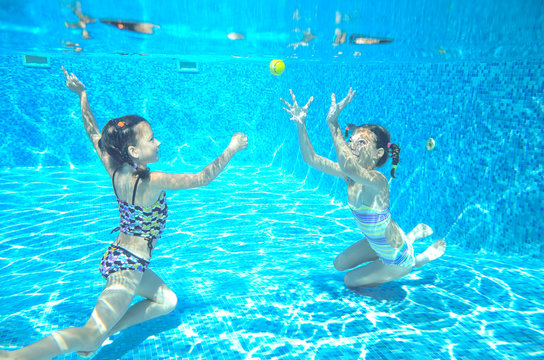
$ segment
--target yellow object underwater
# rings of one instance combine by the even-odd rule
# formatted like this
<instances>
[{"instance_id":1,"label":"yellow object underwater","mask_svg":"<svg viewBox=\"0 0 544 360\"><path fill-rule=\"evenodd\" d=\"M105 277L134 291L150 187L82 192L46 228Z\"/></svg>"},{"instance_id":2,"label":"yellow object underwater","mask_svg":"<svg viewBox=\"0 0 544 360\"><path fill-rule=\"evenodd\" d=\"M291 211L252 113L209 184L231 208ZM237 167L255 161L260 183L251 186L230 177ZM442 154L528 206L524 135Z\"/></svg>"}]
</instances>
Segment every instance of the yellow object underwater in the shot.
<instances>
[{"instance_id":1,"label":"yellow object underwater","mask_svg":"<svg viewBox=\"0 0 544 360\"><path fill-rule=\"evenodd\" d=\"M429 151L434 149L435 147L435 140L433 138L429 138L427 141L426 146L427 150L429 150Z\"/></svg>"},{"instance_id":2,"label":"yellow object underwater","mask_svg":"<svg viewBox=\"0 0 544 360\"><path fill-rule=\"evenodd\" d=\"M269 65L270 72L274 75L281 75L285 69L285 65L283 61L282 60L274 59L276 60L272 60Z\"/></svg>"}]
</instances>

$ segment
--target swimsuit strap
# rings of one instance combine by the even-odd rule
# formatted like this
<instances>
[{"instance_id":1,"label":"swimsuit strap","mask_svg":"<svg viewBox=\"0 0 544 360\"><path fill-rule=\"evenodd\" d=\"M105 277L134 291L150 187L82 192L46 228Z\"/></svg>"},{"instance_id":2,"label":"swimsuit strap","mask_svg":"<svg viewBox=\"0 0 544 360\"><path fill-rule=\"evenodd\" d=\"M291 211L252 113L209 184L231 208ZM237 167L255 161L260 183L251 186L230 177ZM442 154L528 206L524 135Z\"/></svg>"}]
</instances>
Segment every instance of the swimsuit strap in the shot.
<instances>
[{"instance_id":1,"label":"swimsuit strap","mask_svg":"<svg viewBox=\"0 0 544 360\"><path fill-rule=\"evenodd\" d=\"M117 194L115 185L114 181L115 177L116 174L119 169L120 168L116 168L113 173L112 176L112 183L115 195L116 195L116 198L118 198L118 194Z\"/></svg>"},{"instance_id":2,"label":"swimsuit strap","mask_svg":"<svg viewBox=\"0 0 544 360\"><path fill-rule=\"evenodd\" d=\"M133 192L132 203L132 205L134 205L135 197L137 189L138 184L140 180L140 176L138 176L138 177L135 184Z\"/></svg>"},{"instance_id":3,"label":"swimsuit strap","mask_svg":"<svg viewBox=\"0 0 544 360\"><path fill-rule=\"evenodd\" d=\"M115 194L117 198L119 198L117 193L114 180L115 180L115 176L119 168L118 168L116 169L115 169L112 175L112 183L114 191ZM136 180L133 192L132 203L132 205L134 205L135 197L137 189L138 184L140 180L140 176L138 176L137 180Z\"/></svg>"}]
</instances>

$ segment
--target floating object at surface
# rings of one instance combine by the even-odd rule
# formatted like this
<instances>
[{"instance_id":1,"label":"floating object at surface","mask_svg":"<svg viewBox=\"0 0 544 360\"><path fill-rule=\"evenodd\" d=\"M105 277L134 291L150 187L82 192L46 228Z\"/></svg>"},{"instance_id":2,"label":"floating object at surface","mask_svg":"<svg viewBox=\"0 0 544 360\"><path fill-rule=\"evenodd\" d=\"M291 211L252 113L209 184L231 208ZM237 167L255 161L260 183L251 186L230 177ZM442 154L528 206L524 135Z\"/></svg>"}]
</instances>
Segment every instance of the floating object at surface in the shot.
<instances>
[{"instance_id":1,"label":"floating object at surface","mask_svg":"<svg viewBox=\"0 0 544 360\"><path fill-rule=\"evenodd\" d=\"M232 32L228 34L227 33L227 37L231 40L234 40L245 39L245 36L241 33Z\"/></svg>"},{"instance_id":2,"label":"floating object at surface","mask_svg":"<svg viewBox=\"0 0 544 360\"><path fill-rule=\"evenodd\" d=\"M393 39L379 38L367 37L363 35L357 34L352 34L349 39L349 43L353 45L365 45L380 44L389 43L393 42Z\"/></svg>"},{"instance_id":3,"label":"floating object at surface","mask_svg":"<svg viewBox=\"0 0 544 360\"><path fill-rule=\"evenodd\" d=\"M100 19L100 23L101 22L105 24L111 25L121 30L126 30L135 32L148 34L152 34L154 28L160 28L160 26L155 24L145 22L131 21L124 20L106 19Z\"/></svg>"}]
</instances>

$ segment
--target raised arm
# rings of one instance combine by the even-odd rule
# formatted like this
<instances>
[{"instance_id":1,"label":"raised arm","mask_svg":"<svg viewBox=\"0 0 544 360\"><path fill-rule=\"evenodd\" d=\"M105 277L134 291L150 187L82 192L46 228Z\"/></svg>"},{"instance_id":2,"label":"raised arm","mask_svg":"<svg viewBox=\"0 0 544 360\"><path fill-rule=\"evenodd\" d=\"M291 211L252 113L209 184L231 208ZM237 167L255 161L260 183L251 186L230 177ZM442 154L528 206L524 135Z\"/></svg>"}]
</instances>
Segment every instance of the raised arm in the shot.
<instances>
[{"instance_id":1,"label":"raised arm","mask_svg":"<svg viewBox=\"0 0 544 360\"><path fill-rule=\"evenodd\" d=\"M338 122L338 116L344 108L353 98L355 92L350 88L347 96L340 103L336 104L336 99L333 93L331 97L331 105L327 117L327 122L332 138L336 152L339 166L346 175L357 182L367 186L376 187L381 187L385 178L378 170L369 170L360 165L356 157L348 146L340 128Z\"/></svg>"},{"instance_id":2,"label":"raised arm","mask_svg":"<svg viewBox=\"0 0 544 360\"><path fill-rule=\"evenodd\" d=\"M67 88L77 94L79 98L82 118L85 131L91 142L97 154L108 171L111 175L114 170L111 157L106 152L102 152L98 144L101 137L101 134L94 116L91 110L87 97L85 85L72 73L69 74L63 66L62 69L66 78L66 84Z\"/></svg>"},{"instance_id":3,"label":"raised arm","mask_svg":"<svg viewBox=\"0 0 544 360\"><path fill-rule=\"evenodd\" d=\"M220 156L197 174L173 174L161 172L151 172L151 186L161 189L168 190L179 190L199 187L207 185L219 175L225 168L228 163L236 153L246 148L248 143L247 136L241 133L235 133L233 136L229 145Z\"/></svg>"},{"instance_id":4,"label":"raised arm","mask_svg":"<svg viewBox=\"0 0 544 360\"><path fill-rule=\"evenodd\" d=\"M313 100L312 96L306 105L302 108L298 106L295 96L291 90L289 90L291 94L293 102L293 106L283 99L279 99L288 107L283 109L291 116L291 120L296 123L299 145L304 161L317 170L321 171L330 175L345 179L346 175L343 173L338 164L329 159L328 159L316 154L308 136L305 121L309 106Z\"/></svg>"},{"instance_id":5,"label":"raised arm","mask_svg":"<svg viewBox=\"0 0 544 360\"><path fill-rule=\"evenodd\" d=\"M69 74L63 66L62 69L66 78L66 85L68 89L69 89L78 95L80 100L81 113L84 126L86 132L89 138L93 143L97 143L100 138L100 132L97 124L88 102L86 90L84 85L73 73ZM94 140L98 137L98 140Z\"/></svg>"}]
</instances>

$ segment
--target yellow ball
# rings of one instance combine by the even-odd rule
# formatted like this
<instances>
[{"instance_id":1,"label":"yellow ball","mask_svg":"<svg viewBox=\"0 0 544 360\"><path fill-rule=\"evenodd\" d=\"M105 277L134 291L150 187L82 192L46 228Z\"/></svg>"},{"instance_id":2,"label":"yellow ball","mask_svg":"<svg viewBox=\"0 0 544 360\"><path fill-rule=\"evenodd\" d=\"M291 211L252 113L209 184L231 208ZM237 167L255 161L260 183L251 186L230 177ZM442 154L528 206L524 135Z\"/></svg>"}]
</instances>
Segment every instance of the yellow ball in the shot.
<instances>
[{"instance_id":1,"label":"yellow ball","mask_svg":"<svg viewBox=\"0 0 544 360\"><path fill-rule=\"evenodd\" d=\"M272 60L269 65L270 72L274 75L278 75L282 74L285 69L285 65L283 61L282 60L274 59L276 60Z\"/></svg>"}]
</instances>

